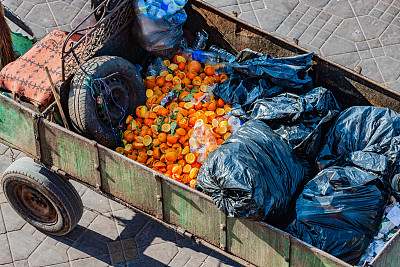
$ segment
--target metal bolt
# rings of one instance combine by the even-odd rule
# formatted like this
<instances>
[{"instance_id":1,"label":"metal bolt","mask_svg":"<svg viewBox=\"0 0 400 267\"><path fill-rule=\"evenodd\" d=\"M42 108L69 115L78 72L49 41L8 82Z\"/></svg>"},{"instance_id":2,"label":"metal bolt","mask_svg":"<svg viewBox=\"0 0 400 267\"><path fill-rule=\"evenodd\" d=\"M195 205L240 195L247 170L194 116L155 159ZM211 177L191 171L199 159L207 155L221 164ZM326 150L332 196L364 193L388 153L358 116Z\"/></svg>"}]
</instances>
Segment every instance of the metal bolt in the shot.
<instances>
[{"instance_id":1,"label":"metal bolt","mask_svg":"<svg viewBox=\"0 0 400 267\"><path fill-rule=\"evenodd\" d=\"M162 196L161 195L157 195L157 199L158 201L162 201Z\"/></svg>"},{"instance_id":2,"label":"metal bolt","mask_svg":"<svg viewBox=\"0 0 400 267\"><path fill-rule=\"evenodd\" d=\"M284 256L284 260L287 262L289 262L289 257L288 256Z\"/></svg>"},{"instance_id":3,"label":"metal bolt","mask_svg":"<svg viewBox=\"0 0 400 267\"><path fill-rule=\"evenodd\" d=\"M220 224L220 228L222 231L226 231L226 225L224 224Z\"/></svg>"},{"instance_id":4,"label":"metal bolt","mask_svg":"<svg viewBox=\"0 0 400 267\"><path fill-rule=\"evenodd\" d=\"M236 11L232 11L232 13L234 17L238 17L238 12Z\"/></svg>"}]
</instances>

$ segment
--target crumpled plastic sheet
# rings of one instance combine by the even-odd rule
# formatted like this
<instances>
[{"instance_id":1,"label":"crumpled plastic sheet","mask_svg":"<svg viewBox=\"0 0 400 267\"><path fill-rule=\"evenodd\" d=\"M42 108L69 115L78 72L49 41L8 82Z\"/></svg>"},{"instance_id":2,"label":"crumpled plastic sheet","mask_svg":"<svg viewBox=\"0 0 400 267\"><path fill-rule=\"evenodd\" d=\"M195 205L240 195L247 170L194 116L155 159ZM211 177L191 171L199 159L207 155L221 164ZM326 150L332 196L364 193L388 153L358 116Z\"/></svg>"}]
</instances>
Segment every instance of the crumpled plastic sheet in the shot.
<instances>
[{"instance_id":1,"label":"crumpled plastic sheet","mask_svg":"<svg viewBox=\"0 0 400 267\"><path fill-rule=\"evenodd\" d=\"M287 210L292 197L304 178L304 169L287 143L270 129L265 123L259 120L250 120L244 124L222 144L208 155L207 159L200 169L195 188L213 197L216 206L230 217L244 217L256 220L264 220L273 224L281 219Z\"/></svg>"},{"instance_id":2,"label":"crumpled plastic sheet","mask_svg":"<svg viewBox=\"0 0 400 267\"><path fill-rule=\"evenodd\" d=\"M353 166L338 167L334 166L323 170L313 179L305 185L305 188L296 202L297 219L284 230L302 240L322 250L351 264L358 264L362 255L372 241L380 223L388 197L388 188L377 175Z\"/></svg>"},{"instance_id":3,"label":"crumpled plastic sheet","mask_svg":"<svg viewBox=\"0 0 400 267\"><path fill-rule=\"evenodd\" d=\"M132 29L134 36L136 36L141 47L157 57L166 58L170 58L179 50L183 36L183 30L182 28L183 24L177 24L172 20L168 20L165 18L157 19L149 18L146 14L139 12L138 1L133 1L134 8L136 11L136 17Z\"/></svg>"},{"instance_id":4,"label":"crumpled plastic sheet","mask_svg":"<svg viewBox=\"0 0 400 267\"><path fill-rule=\"evenodd\" d=\"M322 87L318 87L303 95L298 95L290 93L285 93L275 97L257 100L253 105L249 117L252 119L257 119L262 120L268 124L274 131L286 140L293 148L297 155L307 158L310 162L314 162L316 154L318 151L320 143L327 131L331 123L340 112L340 108L333 94L328 90Z\"/></svg>"},{"instance_id":5,"label":"crumpled plastic sheet","mask_svg":"<svg viewBox=\"0 0 400 267\"><path fill-rule=\"evenodd\" d=\"M312 53L292 57L280 58L274 58L270 56L252 51L248 50L239 52L236 60L240 59L240 62L236 61L231 64L235 72L224 82L217 85L213 92L216 95L220 97L227 103L233 105L234 109L244 108L255 100L261 98L275 96L281 93L293 90L301 94L309 91L312 87L312 81L307 72L312 65Z\"/></svg>"}]
</instances>

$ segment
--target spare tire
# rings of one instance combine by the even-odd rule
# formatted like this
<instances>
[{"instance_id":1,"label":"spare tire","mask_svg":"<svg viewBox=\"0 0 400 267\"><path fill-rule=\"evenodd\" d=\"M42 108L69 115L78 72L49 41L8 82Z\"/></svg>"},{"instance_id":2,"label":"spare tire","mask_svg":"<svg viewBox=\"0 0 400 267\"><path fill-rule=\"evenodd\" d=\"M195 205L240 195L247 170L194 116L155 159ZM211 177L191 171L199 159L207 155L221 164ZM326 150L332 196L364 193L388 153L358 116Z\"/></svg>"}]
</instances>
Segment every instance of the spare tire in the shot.
<instances>
[{"instance_id":1,"label":"spare tire","mask_svg":"<svg viewBox=\"0 0 400 267\"><path fill-rule=\"evenodd\" d=\"M69 94L68 105L71 122L76 131L85 136L96 141L101 144L108 147L114 147L118 145L120 141L119 130L119 125L126 115L132 114L138 105L145 103L145 90L141 76L133 64L123 58L112 56L102 56L93 58L83 64L76 74L71 84L71 88ZM103 98L94 95L92 89L94 83L101 92ZM92 83L91 79L96 82Z\"/></svg>"}]
</instances>

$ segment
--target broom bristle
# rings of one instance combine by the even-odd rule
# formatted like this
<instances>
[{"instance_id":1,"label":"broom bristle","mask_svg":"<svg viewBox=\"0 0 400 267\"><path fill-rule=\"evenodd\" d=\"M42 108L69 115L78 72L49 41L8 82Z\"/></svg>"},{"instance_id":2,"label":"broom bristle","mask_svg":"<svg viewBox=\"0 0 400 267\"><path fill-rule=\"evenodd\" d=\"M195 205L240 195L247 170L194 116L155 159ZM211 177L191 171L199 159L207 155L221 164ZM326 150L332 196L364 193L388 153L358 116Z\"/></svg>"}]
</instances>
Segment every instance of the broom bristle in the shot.
<instances>
[{"instance_id":1,"label":"broom bristle","mask_svg":"<svg viewBox=\"0 0 400 267\"><path fill-rule=\"evenodd\" d=\"M15 53L14 53L12 41L11 34L10 30L5 18L5 15L3 7L0 0L0 57L1 63L3 67L9 63L15 60Z\"/></svg>"}]
</instances>

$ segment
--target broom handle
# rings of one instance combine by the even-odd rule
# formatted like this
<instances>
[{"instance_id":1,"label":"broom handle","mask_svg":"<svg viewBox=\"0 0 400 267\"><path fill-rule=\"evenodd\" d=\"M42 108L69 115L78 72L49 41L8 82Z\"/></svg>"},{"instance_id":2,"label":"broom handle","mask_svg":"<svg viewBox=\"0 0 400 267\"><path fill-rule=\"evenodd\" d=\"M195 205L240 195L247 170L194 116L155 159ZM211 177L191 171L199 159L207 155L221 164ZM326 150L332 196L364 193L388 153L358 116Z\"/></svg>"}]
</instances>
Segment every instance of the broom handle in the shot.
<instances>
[{"instance_id":1,"label":"broom handle","mask_svg":"<svg viewBox=\"0 0 400 267\"><path fill-rule=\"evenodd\" d=\"M45 70L47 74L47 76L50 82L52 91L56 102L62 117L63 121L65 127L69 130L69 127L63 110L57 93L53 82L48 69L49 68L45 67Z\"/></svg>"}]
</instances>

